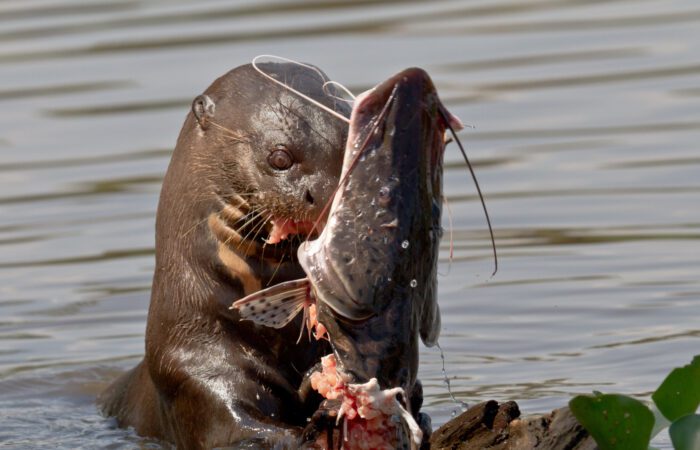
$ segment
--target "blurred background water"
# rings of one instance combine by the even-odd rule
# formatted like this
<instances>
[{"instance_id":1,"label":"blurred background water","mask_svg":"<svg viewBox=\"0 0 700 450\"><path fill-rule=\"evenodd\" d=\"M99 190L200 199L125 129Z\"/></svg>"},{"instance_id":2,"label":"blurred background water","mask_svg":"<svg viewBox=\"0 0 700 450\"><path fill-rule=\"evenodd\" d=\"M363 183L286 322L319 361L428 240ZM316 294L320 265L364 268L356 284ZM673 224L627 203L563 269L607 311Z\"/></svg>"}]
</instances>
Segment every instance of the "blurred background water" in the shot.
<instances>
[{"instance_id":1,"label":"blurred background water","mask_svg":"<svg viewBox=\"0 0 700 450\"><path fill-rule=\"evenodd\" d=\"M309 1L1 0L0 11L0 447L127 448L155 446L97 415L94 395L141 358L150 285L154 263L154 218L161 181L189 102L219 75L259 54L270 53L313 63L357 93L408 66L422 66L432 75L447 106L466 123L477 126L459 133L475 164L491 212L501 256L499 273L493 278L488 238L479 204L455 146L448 147L445 181L453 216L455 257L448 268L448 241L444 240L439 284L443 322L442 341L454 395L470 404L487 399L516 400L526 412L544 412L564 405L573 394L599 390L648 397L672 367L687 363L699 350L700 263L700 5L693 1L421 1L313 0ZM426 391L425 409L439 426L456 410L443 384L439 351L422 349L420 372ZM668 438L660 437L659 446L668 448Z\"/></svg>"}]
</instances>

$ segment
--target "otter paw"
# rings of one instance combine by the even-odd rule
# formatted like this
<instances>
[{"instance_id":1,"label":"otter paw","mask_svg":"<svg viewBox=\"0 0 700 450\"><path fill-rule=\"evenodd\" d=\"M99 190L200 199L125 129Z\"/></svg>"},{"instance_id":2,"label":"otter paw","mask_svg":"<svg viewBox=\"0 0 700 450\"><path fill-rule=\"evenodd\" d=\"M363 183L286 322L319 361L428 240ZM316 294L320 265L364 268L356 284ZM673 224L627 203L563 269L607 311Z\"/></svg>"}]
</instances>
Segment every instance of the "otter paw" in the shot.
<instances>
[{"instance_id":1,"label":"otter paw","mask_svg":"<svg viewBox=\"0 0 700 450\"><path fill-rule=\"evenodd\" d=\"M340 401L336 400L326 400L321 403L318 409L312 416L309 422L302 433L301 442L303 449L334 449L341 440L340 432L337 426L338 411L340 406Z\"/></svg>"}]
</instances>

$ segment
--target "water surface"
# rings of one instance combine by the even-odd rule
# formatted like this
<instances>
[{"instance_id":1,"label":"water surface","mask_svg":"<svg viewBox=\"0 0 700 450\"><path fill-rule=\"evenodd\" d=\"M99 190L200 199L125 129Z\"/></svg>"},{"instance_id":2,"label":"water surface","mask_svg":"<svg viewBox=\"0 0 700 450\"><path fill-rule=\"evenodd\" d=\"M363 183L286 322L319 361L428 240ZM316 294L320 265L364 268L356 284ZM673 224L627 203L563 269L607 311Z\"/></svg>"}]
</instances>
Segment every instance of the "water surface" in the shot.
<instances>
[{"instance_id":1,"label":"water surface","mask_svg":"<svg viewBox=\"0 0 700 450\"><path fill-rule=\"evenodd\" d=\"M433 77L447 106L475 128L460 133L475 164L490 208L500 250L500 270L494 278L486 230L474 189L455 148L448 149L445 181L452 214L455 258L449 263L449 243L443 242L439 299L443 315L442 344L455 397L471 403L489 399L517 401L526 412L544 412L564 405L572 395L597 389L648 398L670 368L688 362L697 351L700 253L700 7L693 1L525 2L499 1L173 1L106 0L87 3L64 0L1 1L0 6L0 412L0 443L11 448L131 448L154 445L98 416L93 399L114 377L136 364L142 356L145 323L154 259L154 218L161 181L189 102L218 76L260 54L271 53L314 63L357 93L410 65L424 67ZM439 352L422 349L420 372L426 391L425 409L439 426L456 410L443 384ZM659 446L668 448L668 438L661 437Z\"/></svg>"}]
</instances>

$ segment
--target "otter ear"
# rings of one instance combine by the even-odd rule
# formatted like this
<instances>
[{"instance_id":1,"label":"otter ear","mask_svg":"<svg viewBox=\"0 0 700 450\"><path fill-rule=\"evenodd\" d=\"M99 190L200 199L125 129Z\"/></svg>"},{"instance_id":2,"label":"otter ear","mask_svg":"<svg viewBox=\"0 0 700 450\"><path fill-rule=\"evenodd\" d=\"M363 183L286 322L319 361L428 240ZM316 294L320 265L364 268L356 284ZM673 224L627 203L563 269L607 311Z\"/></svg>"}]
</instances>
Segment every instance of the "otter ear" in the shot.
<instances>
[{"instance_id":1,"label":"otter ear","mask_svg":"<svg viewBox=\"0 0 700 450\"><path fill-rule=\"evenodd\" d=\"M196 97L193 101L191 109L201 129L207 129L209 124L209 120L214 117L216 106L213 100L207 95L203 94Z\"/></svg>"}]
</instances>

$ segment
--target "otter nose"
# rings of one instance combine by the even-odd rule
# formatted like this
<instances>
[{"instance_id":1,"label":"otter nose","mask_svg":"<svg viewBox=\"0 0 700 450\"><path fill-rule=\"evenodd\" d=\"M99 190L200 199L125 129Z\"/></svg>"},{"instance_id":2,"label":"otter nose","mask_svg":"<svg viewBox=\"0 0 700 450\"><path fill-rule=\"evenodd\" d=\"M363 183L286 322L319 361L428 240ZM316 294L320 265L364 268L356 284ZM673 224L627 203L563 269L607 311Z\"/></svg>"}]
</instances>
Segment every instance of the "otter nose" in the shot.
<instances>
[{"instance_id":1,"label":"otter nose","mask_svg":"<svg viewBox=\"0 0 700 450\"><path fill-rule=\"evenodd\" d=\"M310 205L314 205L315 201L314 198L309 190L307 188L305 195L305 199Z\"/></svg>"}]
</instances>

